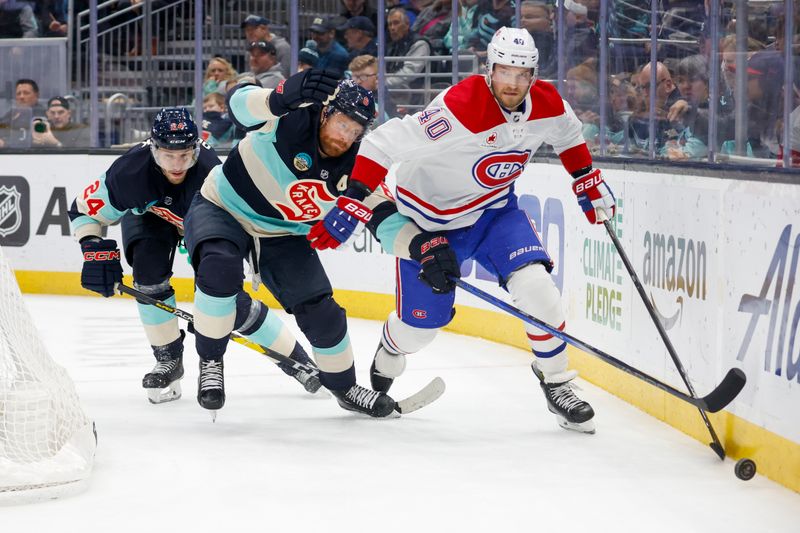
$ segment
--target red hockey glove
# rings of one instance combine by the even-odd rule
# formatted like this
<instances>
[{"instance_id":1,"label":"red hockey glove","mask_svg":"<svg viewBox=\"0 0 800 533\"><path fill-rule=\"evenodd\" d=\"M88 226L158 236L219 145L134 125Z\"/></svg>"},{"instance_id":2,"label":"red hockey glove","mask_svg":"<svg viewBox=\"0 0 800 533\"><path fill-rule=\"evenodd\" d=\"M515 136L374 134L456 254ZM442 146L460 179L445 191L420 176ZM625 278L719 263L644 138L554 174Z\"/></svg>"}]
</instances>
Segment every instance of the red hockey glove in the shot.
<instances>
[{"instance_id":1,"label":"red hockey glove","mask_svg":"<svg viewBox=\"0 0 800 533\"><path fill-rule=\"evenodd\" d=\"M604 219L598 216L598 211L604 213L606 219L611 220L615 213L615 198L611 190L605 182L599 169L594 169L574 180L572 187L577 197L578 202L585 215L591 224L601 224Z\"/></svg>"},{"instance_id":2,"label":"red hockey glove","mask_svg":"<svg viewBox=\"0 0 800 533\"><path fill-rule=\"evenodd\" d=\"M373 214L371 210L358 200L341 195L337 200L336 207L329 211L324 218L313 226L307 236L312 248L319 250L334 249L345 243L363 230L364 225L372 219Z\"/></svg>"}]
</instances>

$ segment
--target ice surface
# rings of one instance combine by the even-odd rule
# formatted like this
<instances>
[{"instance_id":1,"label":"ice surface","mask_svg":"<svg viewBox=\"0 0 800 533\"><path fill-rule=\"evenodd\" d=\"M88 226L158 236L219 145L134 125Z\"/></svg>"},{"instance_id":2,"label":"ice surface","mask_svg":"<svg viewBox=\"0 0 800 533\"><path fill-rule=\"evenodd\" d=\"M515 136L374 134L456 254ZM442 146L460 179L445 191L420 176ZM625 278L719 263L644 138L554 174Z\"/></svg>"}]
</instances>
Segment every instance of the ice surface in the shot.
<instances>
[{"instance_id":1,"label":"ice surface","mask_svg":"<svg viewBox=\"0 0 800 533\"><path fill-rule=\"evenodd\" d=\"M339 408L333 399L316 400L261 355L232 343L225 361L227 402L214 424L195 401L197 366L192 337L188 337L182 400L160 405L149 404L140 380L154 363L132 300L45 296L25 296L52 356L70 371L88 415L96 421L99 443L93 475L87 492L66 499L25 506L0 508L0 532L126 532L175 531L366 532L492 531L497 532L591 531L638 532L800 532L800 496L760 476L746 483L734 477L732 461L720 462L710 449L584 381L578 393L595 407L597 435L578 434L559 429L528 366L530 357L522 350L443 332L425 352L410 356L406 373L391 390L397 398L411 394L438 374L447 382L447 391L434 405L395 420L362 419ZM368 386L368 368L380 334L381 323L350 319L350 335L355 348L359 382ZM284 318L297 331L292 317Z\"/></svg>"}]
</instances>

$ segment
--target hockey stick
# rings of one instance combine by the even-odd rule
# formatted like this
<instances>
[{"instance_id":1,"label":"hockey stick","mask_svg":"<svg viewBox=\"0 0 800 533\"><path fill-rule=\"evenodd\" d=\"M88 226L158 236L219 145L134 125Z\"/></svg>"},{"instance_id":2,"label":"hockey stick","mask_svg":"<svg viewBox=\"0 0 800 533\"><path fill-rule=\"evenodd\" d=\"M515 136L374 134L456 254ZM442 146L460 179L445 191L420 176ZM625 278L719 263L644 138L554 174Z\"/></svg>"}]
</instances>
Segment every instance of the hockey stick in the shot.
<instances>
[{"instance_id":1,"label":"hockey stick","mask_svg":"<svg viewBox=\"0 0 800 533\"><path fill-rule=\"evenodd\" d=\"M232 340L269 358L276 364L283 363L290 365L293 369L305 372L311 378L316 378L316 383L313 387L313 390L306 388L307 391L313 394L320 388L319 380L318 376L319 372L315 367L311 367L259 344L251 341L234 331L230 333ZM193 326L193 315L178 308L173 307L165 302L154 298L134 288L118 283L116 289L122 294L126 294L135 298L139 301L152 305L166 312L185 320L190 324L189 331L194 334Z\"/></svg>"},{"instance_id":2,"label":"hockey stick","mask_svg":"<svg viewBox=\"0 0 800 533\"><path fill-rule=\"evenodd\" d=\"M744 373L738 368L731 369L719 385L705 397L699 398L688 395L610 355L534 317L458 278L453 278L454 282L460 287L481 299L534 326L606 362L611 365L668 393L683 401L710 412L715 412L719 411L729 404L738 394L744 386L746 379Z\"/></svg>"},{"instance_id":3,"label":"hockey stick","mask_svg":"<svg viewBox=\"0 0 800 533\"><path fill-rule=\"evenodd\" d=\"M688 375L678 356L676 351L669 338L651 303L648 299L644 289L632 265L615 233L610 221L606 218L603 222L605 228L623 262L642 301L658 331L676 368L692 397L697 396L689 380ZM704 409L698 406L700 414L713 440L709 445L722 461L725 457L725 451Z\"/></svg>"},{"instance_id":4,"label":"hockey stick","mask_svg":"<svg viewBox=\"0 0 800 533\"><path fill-rule=\"evenodd\" d=\"M440 397L445 389L445 383L441 378L436 377L418 392L402 400L396 401L395 411L401 414L407 414L417 410L431 403ZM278 363L285 363L297 370L301 370L314 377L319 377L319 369L294 360L267 347L249 340L233 330L230 337L233 341L256 351ZM189 313L150 296L134 288L118 283L116 289L119 293L131 296L142 302L156 307L166 312L174 315L192 324L194 323L193 315Z\"/></svg>"}]
</instances>

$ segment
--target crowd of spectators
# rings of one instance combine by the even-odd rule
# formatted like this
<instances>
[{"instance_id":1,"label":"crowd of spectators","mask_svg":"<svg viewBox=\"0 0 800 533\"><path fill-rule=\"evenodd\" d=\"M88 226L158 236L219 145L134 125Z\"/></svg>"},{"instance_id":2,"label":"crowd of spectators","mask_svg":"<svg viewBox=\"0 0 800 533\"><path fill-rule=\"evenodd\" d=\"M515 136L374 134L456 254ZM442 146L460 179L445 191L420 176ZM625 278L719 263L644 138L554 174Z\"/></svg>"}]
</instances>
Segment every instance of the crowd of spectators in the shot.
<instances>
[{"instance_id":1,"label":"crowd of spectators","mask_svg":"<svg viewBox=\"0 0 800 533\"><path fill-rule=\"evenodd\" d=\"M709 154L710 104L716 102L716 153L775 159L782 153L784 70L783 60L785 15L782 1L749 3L747 52L737 51L736 1L720 0L720 34L710 35L710 0L658 0L656 65L651 65L651 0L608 0L607 79L600 79L600 0L564 0L564 22L559 25L557 0L521 0L517 22L515 0L459 0L457 40L451 27L452 0L386 0L386 12L381 15L368 0L340 0L340 12L312 18L302 29L297 65L291 65L291 51L287 36L271 30L270 21L259 14L243 15L241 55L210 58L203 86L204 125L209 142L219 146L235 142L237 136L227 118L224 95L237 81L255 80L265 87L274 87L295 69L326 68L373 90L378 90L378 18L385 18L385 101L379 103L379 112L384 119L418 110L449 80L451 54L455 51L485 60L486 46L498 27L517 24L530 32L539 50L539 78L558 84L559 56L563 70L562 93L584 124L584 137L596 152L602 142L610 155L650 156L676 161L704 160ZM66 1L29 2L0 0L0 37L66 34ZM745 92L738 95L736 64L745 66ZM719 69L719 85L714 95L710 82L713 69ZM557 29L564 28L563 51L559 54ZM711 42L716 39L720 56L711 58ZM49 109L36 109L31 114L47 118ZM601 113L606 117L604 138L600 136ZM141 4L141 0L118 2L119 7ZM16 94L17 107L24 106L25 95ZM651 103L652 69L655 73L654 98ZM651 139L651 120L655 121L655 136ZM31 91L31 85L22 83L22 92ZM69 113L67 100L61 107ZM51 120L51 131L59 129Z\"/></svg>"}]
</instances>

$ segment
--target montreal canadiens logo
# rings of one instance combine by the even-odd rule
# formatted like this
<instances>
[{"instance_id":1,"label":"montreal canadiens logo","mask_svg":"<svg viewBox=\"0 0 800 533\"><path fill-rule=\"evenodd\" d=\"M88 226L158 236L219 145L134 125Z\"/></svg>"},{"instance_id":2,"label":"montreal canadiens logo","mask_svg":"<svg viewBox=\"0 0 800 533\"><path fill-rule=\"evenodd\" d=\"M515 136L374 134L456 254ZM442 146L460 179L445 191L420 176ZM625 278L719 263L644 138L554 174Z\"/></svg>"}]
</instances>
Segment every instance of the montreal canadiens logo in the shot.
<instances>
[{"instance_id":1,"label":"montreal canadiens logo","mask_svg":"<svg viewBox=\"0 0 800 533\"><path fill-rule=\"evenodd\" d=\"M482 188L493 189L504 187L520 176L531 154L530 150L523 151L493 152L481 158L473 167L473 177Z\"/></svg>"}]
</instances>

